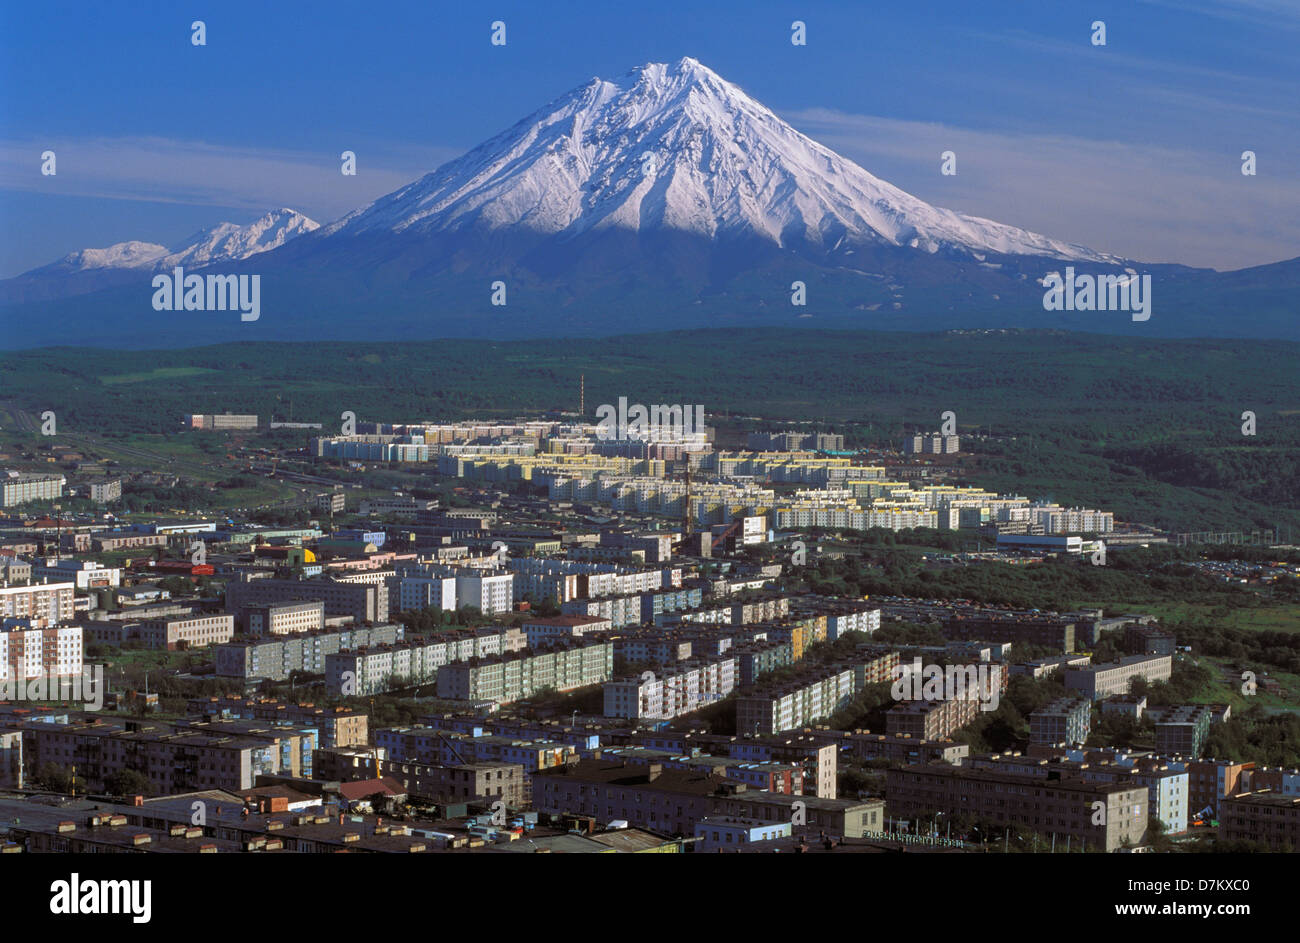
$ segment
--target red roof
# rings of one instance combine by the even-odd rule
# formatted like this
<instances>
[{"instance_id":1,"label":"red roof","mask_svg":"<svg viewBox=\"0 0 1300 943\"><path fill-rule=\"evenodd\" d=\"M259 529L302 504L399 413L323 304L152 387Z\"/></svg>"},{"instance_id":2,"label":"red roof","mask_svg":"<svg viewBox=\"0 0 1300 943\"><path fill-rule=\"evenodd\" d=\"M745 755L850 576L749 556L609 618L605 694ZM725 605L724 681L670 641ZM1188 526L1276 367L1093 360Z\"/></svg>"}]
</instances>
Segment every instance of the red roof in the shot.
<instances>
[{"instance_id":1,"label":"red roof","mask_svg":"<svg viewBox=\"0 0 1300 943\"><path fill-rule=\"evenodd\" d=\"M350 802L365 799L377 793L387 796L398 796L405 795L405 789L399 781L391 777L384 777L380 779L371 779L345 783L341 783L339 791L341 795Z\"/></svg>"}]
</instances>

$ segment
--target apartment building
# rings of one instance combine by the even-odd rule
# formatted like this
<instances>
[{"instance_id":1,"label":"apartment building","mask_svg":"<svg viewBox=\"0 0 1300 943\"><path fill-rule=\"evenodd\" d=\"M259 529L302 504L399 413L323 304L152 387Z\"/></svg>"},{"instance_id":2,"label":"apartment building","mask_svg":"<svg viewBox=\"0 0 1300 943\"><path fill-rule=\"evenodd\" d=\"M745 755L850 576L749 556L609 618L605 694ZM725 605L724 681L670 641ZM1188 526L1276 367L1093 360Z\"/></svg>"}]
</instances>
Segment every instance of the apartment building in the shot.
<instances>
[{"instance_id":1,"label":"apartment building","mask_svg":"<svg viewBox=\"0 0 1300 943\"><path fill-rule=\"evenodd\" d=\"M737 731L743 733L766 734L796 729L828 716L848 704L857 693L854 666L827 666L808 678L770 686L761 685L738 696L736 702Z\"/></svg>"},{"instance_id":2,"label":"apartment building","mask_svg":"<svg viewBox=\"0 0 1300 943\"><path fill-rule=\"evenodd\" d=\"M89 497L94 503L106 504L120 499L122 495L122 479L114 479L103 482L90 483L89 488Z\"/></svg>"},{"instance_id":3,"label":"apartment building","mask_svg":"<svg viewBox=\"0 0 1300 943\"><path fill-rule=\"evenodd\" d=\"M389 624L279 635L258 639L241 639L218 646L215 653L215 672L218 676L242 678L246 681L261 679L276 681L288 681L293 673L322 674L326 671L326 656L349 649L398 644L404 640L404 626Z\"/></svg>"},{"instance_id":4,"label":"apartment building","mask_svg":"<svg viewBox=\"0 0 1300 943\"><path fill-rule=\"evenodd\" d=\"M0 586L0 619L31 619L34 627L43 628L57 625L71 621L75 615L75 583L69 581L54 583L46 582L21 586Z\"/></svg>"},{"instance_id":5,"label":"apartment building","mask_svg":"<svg viewBox=\"0 0 1300 943\"><path fill-rule=\"evenodd\" d=\"M412 761L402 760L383 763L383 775L400 781L410 797L435 803L464 802L490 803L502 800L511 811L531 805L531 794L527 786L523 766L515 763L478 762L452 766L426 764Z\"/></svg>"},{"instance_id":6,"label":"apartment building","mask_svg":"<svg viewBox=\"0 0 1300 943\"><path fill-rule=\"evenodd\" d=\"M1016 643L1049 647L1062 652L1073 652L1076 648L1076 627L1074 622L1046 616L1019 615L1005 616L979 616L962 614L943 619L942 630L945 638L972 641Z\"/></svg>"},{"instance_id":7,"label":"apartment building","mask_svg":"<svg viewBox=\"0 0 1300 943\"><path fill-rule=\"evenodd\" d=\"M1080 745L1086 741L1091 729L1091 702L1079 698L1065 697L1055 700L1030 714L1030 742L1040 744L1064 744L1069 746Z\"/></svg>"},{"instance_id":8,"label":"apartment building","mask_svg":"<svg viewBox=\"0 0 1300 943\"><path fill-rule=\"evenodd\" d=\"M325 608L324 601L311 602L253 605L245 607L240 613L240 620L249 636L260 638L325 630Z\"/></svg>"},{"instance_id":9,"label":"apartment building","mask_svg":"<svg viewBox=\"0 0 1300 943\"><path fill-rule=\"evenodd\" d=\"M226 611L237 612L251 606L311 601L323 602L326 617L351 616L356 623L383 623L388 621L389 613L388 589L386 583L366 584L343 583L323 578L300 580L262 578L239 578L227 585Z\"/></svg>"},{"instance_id":10,"label":"apartment building","mask_svg":"<svg viewBox=\"0 0 1300 943\"><path fill-rule=\"evenodd\" d=\"M234 637L235 617L229 614L218 614L144 621L140 626L139 636L150 648L171 650L203 648L228 642Z\"/></svg>"},{"instance_id":11,"label":"apartment building","mask_svg":"<svg viewBox=\"0 0 1300 943\"><path fill-rule=\"evenodd\" d=\"M131 531L110 530L97 532L90 534L90 549L98 553L106 553L132 549L166 548L172 538L163 534L154 534Z\"/></svg>"},{"instance_id":12,"label":"apartment building","mask_svg":"<svg viewBox=\"0 0 1300 943\"><path fill-rule=\"evenodd\" d=\"M0 480L0 507L13 507L30 501L45 500L56 500L62 497L66 479L63 475L35 474L22 474L9 470Z\"/></svg>"},{"instance_id":13,"label":"apartment building","mask_svg":"<svg viewBox=\"0 0 1300 943\"><path fill-rule=\"evenodd\" d=\"M499 735L487 733L477 727L467 732L440 728L423 724L376 730L375 744L386 751L390 761L408 761L451 766L477 762L515 764L520 766L528 778L532 773L578 762L579 750L575 745L541 737Z\"/></svg>"},{"instance_id":14,"label":"apartment building","mask_svg":"<svg viewBox=\"0 0 1300 943\"><path fill-rule=\"evenodd\" d=\"M665 720L677 717L723 699L735 690L737 679L737 661L731 657L683 661L659 672L647 672L637 678L609 681L603 687L603 714L607 717Z\"/></svg>"},{"instance_id":15,"label":"apartment building","mask_svg":"<svg viewBox=\"0 0 1300 943\"><path fill-rule=\"evenodd\" d=\"M545 690L565 691L600 684L611 679L613 668L613 644L606 641L595 642L577 640L557 643L549 648L531 653L515 652L444 665L437 672L438 697L456 700L490 700L502 704L525 698Z\"/></svg>"},{"instance_id":16,"label":"apartment building","mask_svg":"<svg viewBox=\"0 0 1300 943\"><path fill-rule=\"evenodd\" d=\"M84 645L82 629L78 626L48 627L34 627L26 619L0 630L0 682L41 678L78 676L82 674Z\"/></svg>"},{"instance_id":17,"label":"apartment building","mask_svg":"<svg viewBox=\"0 0 1300 943\"><path fill-rule=\"evenodd\" d=\"M501 573L476 569L459 569L455 572L457 605L477 607L485 616L509 613L513 606L515 577L514 573Z\"/></svg>"},{"instance_id":18,"label":"apartment building","mask_svg":"<svg viewBox=\"0 0 1300 943\"><path fill-rule=\"evenodd\" d=\"M613 639L616 656L632 664L672 665L693 657L693 638L682 633L653 629L635 630L626 630Z\"/></svg>"},{"instance_id":19,"label":"apartment building","mask_svg":"<svg viewBox=\"0 0 1300 943\"><path fill-rule=\"evenodd\" d=\"M969 745L949 739L927 739L913 736L909 733L874 733L868 730L841 731L815 727L809 736L818 743L827 743L855 758L868 761L885 760L897 764L924 764L932 762L943 762L960 766L970 754Z\"/></svg>"},{"instance_id":20,"label":"apartment building","mask_svg":"<svg viewBox=\"0 0 1300 943\"><path fill-rule=\"evenodd\" d=\"M589 815L604 823L621 819L634 826L680 835L694 834L696 825L707 817L722 815L769 823L801 821L799 828L834 835L860 837L865 831L883 824L883 803L878 800L853 801L757 792L718 774L686 769L665 769L659 764L638 767L621 761L585 760L567 767L538 774L532 777L533 804L535 809L552 814L567 813Z\"/></svg>"},{"instance_id":21,"label":"apartment building","mask_svg":"<svg viewBox=\"0 0 1300 943\"><path fill-rule=\"evenodd\" d=\"M187 427L195 429L216 430L252 430L258 428L258 416L250 414L237 414L226 413L222 414L201 414L185 415L183 424Z\"/></svg>"},{"instance_id":22,"label":"apartment building","mask_svg":"<svg viewBox=\"0 0 1300 943\"><path fill-rule=\"evenodd\" d=\"M1188 830L1189 808L1189 776L1185 770L1175 769L1153 757L1114 753L1100 756L1089 750L1066 749L1047 756L1039 755L1039 747L1032 756L1009 754L972 757L962 765L974 769L993 769L1045 779L1070 776L1092 782L1139 785L1148 789L1148 807L1152 816L1160 819L1167 835L1183 834Z\"/></svg>"},{"instance_id":23,"label":"apartment building","mask_svg":"<svg viewBox=\"0 0 1300 943\"><path fill-rule=\"evenodd\" d=\"M939 812L976 818L998 826L1013 826L1040 834L1072 839L1109 852L1146 843L1148 824L1148 789L1134 784L1100 783L1063 775L1054 779L993 770L930 764L887 770L886 805L891 818L911 818ZM1096 802L1103 805L1094 811Z\"/></svg>"},{"instance_id":24,"label":"apartment building","mask_svg":"<svg viewBox=\"0 0 1300 943\"><path fill-rule=\"evenodd\" d=\"M593 616L577 615L563 615L557 617L535 618L525 621L521 627L526 636L530 647L548 644L556 640L580 638L591 634L610 631L613 623L608 619Z\"/></svg>"},{"instance_id":25,"label":"apartment building","mask_svg":"<svg viewBox=\"0 0 1300 943\"><path fill-rule=\"evenodd\" d=\"M1166 708L1149 708L1146 715L1154 722L1156 751L1159 755L1198 758L1203 750L1213 716L1213 709L1203 705L1182 705Z\"/></svg>"},{"instance_id":26,"label":"apartment building","mask_svg":"<svg viewBox=\"0 0 1300 943\"><path fill-rule=\"evenodd\" d=\"M450 664L509 655L527 646L521 630L503 626L483 626L474 629L456 630L425 637L409 642L384 644L371 647L357 647L328 654L325 659L326 684L330 691L361 696L383 692L395 686L424 684L438 680L442 668Z\"/></svg>"},{"instance_id":27,"label":"apartment building","mask_svg":"<svg viewBox=\"0 0 1300 943\"><path fill-rule=\"evenodd\" d=\"M1067 690L1076 691L1091 700L1130 693L1131 679L1140 677L1150 682L1168 681L1172 674L1172 657L1167 655L1134 655L1112 663L1064 668L1064 679Z\"/></svg>"},{"instance_id":28,"label":"apartment building","mask_svg":"<svg viewBox=\"0 0 1300 943\"><path fill-rule=\"evenodd\" d=\"M250 737L235 737L175 729L166 726L133 723L123 726L96 721L55 724L32 724L24 728L24 752L29 774L49 762L64 768L76 767L80 791L103 792L108 778L121 770L134 769L147 777L153 796L206 789L246 790L255 786L258 775L280 773L281 753L277 743Z\"/></svg>"},{"instance_id":29,"label":"apartment building","mask_svg":"<svg viewBox=\"0 0 1300 943\"><path fill-rule=\"evenodd\" d=\"M928 434L908 436L903 439L903 451L907 454L957 454L960 450L960 440L958 435Z\"/></svg>"},{"instance_id":30,"label":"apartment building","mask_svg":"<svg viewBox=\"0 0 1300 943\"><path fill-rule=\"evenodd\" d=\"M94 561L69 559L56 560L51 559L33 564L32 575L37 581L46 581L57 584L71 581L77 590L84 592L94 588L118 587L121 583L121 569L116 567L108 567Z\"/></svg>"},{"instance_id":31,"label":"apartment building","mask_svg":"<svg viewBox=\"0 0 1300 943\"><path fill-rule=\"evenodd\" d=\"M453 612L458 608L457 585L457 578L453 576L414 575L399 572L389 585L395 587L399 611L422 611L426 609Z\"/></svg>"},{"instance_id":32,"label":"apartment building","mask_svg":"<svg viewBox=\"0 0 1300 943\"><path fill-rule=\"evenodd\" d=\"M943 700L912 700L899 703L886 713L886 732L889 736L910 738L916 741L937 741L949 738L963 727L973 722L981 713L981 699L974 697L954 697Z\"/></svg>"},{"instance_id":33,"label":"apartment building","mask_svg":"<svg viewBox=\"0 0 1300 943\"><path fill-rule=\"evenodd\" d=\"M253 699L234 696L195 698L188 701L187 712L192 715L207 717L229 717L267 721L277 724L314 729L320 732L320 747L333 748L367 744L369 739L368 716L365 712L342 707L330 709L320 708L310 703L297 704L271 699Z\"/></svg>"},{"instance_id":34,"label":"apartment building","mask_svg":"<svg viewBox=\"0 0 1300 943\"><path fill-rule=\"evenodd\" d=\"M1219 811L1222 838L1226 840L1238 840L1258 842L1268 846L1273 852L1294 852L1300 848L1300 798L1266 791L1244 793L1223 799Z\"/></svg>"}]
</instances>

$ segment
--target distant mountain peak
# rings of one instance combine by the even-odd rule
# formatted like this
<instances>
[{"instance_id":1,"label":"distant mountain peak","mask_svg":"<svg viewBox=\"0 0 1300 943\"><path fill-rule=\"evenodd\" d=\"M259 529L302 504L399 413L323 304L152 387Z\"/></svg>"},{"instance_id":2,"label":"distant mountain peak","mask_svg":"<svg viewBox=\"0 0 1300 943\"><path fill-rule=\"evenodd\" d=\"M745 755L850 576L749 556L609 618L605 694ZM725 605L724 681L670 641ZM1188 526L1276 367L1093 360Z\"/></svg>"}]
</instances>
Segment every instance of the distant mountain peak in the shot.
<instances>
[{"instance_id":1,"label":"distant mountain peak","mask_svg":"<svg viewBox=\"0 0 1300 943\"><path fill-rule=\"evenodd\" d=\"M25 273L17 278L69 275L84 272L96 272L167 269L178 265L196 267L227 261L238 261L281 246L295 237L319 229L319 224L297 211L283 207L267 212L249 224L222 222L201 231L169 247L143 241L128 241L101 248L89 248L70 253L57 262Z\"/></svg>"},{"instance_id":2,"label":"distant mountain peak","mask_svg":"<svg viewBox=\"0 0 1300 943\"><path fill-rule=\"evenodd\" d=\"M851 256L854 246L899 246L931 252L950 250L1110 262L1117 258L1000 223L935 207L893 186L794 129L773 112L691 56L670 63L643 63L615 80L593 78L455 160L325 228L321 235L520 229L543 235L570 235L609 228L641 232L667 230L706 236L755 235L782 248L798 245Z\"/></svg>"}]
</instances>

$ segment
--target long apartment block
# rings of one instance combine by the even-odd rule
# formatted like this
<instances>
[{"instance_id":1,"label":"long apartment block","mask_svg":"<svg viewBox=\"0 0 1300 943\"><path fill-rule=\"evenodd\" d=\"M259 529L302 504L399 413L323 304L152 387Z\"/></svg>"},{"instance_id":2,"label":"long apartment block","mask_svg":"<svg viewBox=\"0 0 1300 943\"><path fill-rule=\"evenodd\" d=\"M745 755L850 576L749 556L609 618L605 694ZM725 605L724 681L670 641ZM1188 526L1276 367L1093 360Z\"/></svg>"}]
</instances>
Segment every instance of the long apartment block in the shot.
<instances>
[{"instance_id":1,"label":"long apartment block","mask_svg":"<svg viewBox=\"0 0 1300 943\"><path fill-rule=\"evenodd\" d=\"M325 656L326 689L334 693L359 696L381 693L396 687L433 682L439 679L441 669L451 664L512 654L526 648L526 638L519 629L502 626L484 626L473 629L454 631L426 636L400 643L342 651Z\"/></svg>"},{"instance_id":2,"label":"long apartment block","mask_svg":"<svg viewBox=\"0 0 1300 943\"><path fill-rule=\"evenodd\" d=\"M437 673L438 697L455 700L490 701L502 704L522 699L544 690L566 691L601 684L612 677L614 648L611 642L579 639L560 643L536 652L511 652L443 666Z\"/></svg>"},{"instance_id":3,"label":"long apartment block","mask_svg":"<svg viewBox=\"0 0 1300 943\"><path fill-rule=\"evenodd\" d=\"M886 775L886 807L891 818L908 818L940 812L950 816L962 815L999 826L1009 826L1073 842L1086 843L1086 847L1112 852L1125 845L1136 846L1146 843L1148 823L1148 790L1143 785L1093 782L1071 777L1047 779L996 770L969 769L940 763L889 769Z\"/></svg>"}]
</instances>

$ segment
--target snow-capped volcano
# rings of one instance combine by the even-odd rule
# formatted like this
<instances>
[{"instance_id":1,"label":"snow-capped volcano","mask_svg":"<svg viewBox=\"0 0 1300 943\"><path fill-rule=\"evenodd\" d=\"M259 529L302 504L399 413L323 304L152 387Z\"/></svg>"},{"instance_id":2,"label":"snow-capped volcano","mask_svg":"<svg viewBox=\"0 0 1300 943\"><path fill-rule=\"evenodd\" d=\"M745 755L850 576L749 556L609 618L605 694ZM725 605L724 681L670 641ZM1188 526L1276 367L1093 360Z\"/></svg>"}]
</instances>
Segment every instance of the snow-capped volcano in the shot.
<instances>
[{"instance_id":1,"label":"snow-capped volcano","mask_svg":"<svg viewBox=\"0 0 1300 943\"><path fill-rule=\"evenodd\" d=\"M792 128L765 107L691 57L676 62L644 64L612 82L595 78L441 168L322 229L322 235L524 229L542 235L571 235L604 229L671 230L709 237L754 234L783 248L796 243L829 251L863 245L910 247L933 253L942 249L1112 262L1112 257L1010 226L937 208L887 183Z\"/></svg>"},{"instance_id":2,"label":"snow-capped volcano","mask_svg":"<svg viewBox=\"0 0 1300 943\"><path fill-rule=\"evenodd\" d=\"M1063 328L1192 336L1295 336L1294 297L1300 283L1300 259L1238 274L1134 262L1017 228L929 205L814 141L693 58L672 63L644 65L613 81L593 79L449 163L323 228L290 210L278 210L247 226L218 225L172 247L134 242L80 253L0 284L1 347L76 341L167 346L261 338L291 340L603 336L711 326L776 326L923 331L962 328ZM264 318L251 325L224 317L180 317L151 309L147 274L183 265L188 272L217 264L222 272L260 275ZM1157 313L1147 322L1134 323L1127 313L1045 310L1042 279L1065 263L1083 274L1151 273ZM1250 318L1223 318L1227 309L1250 310Z\"/></svg>"},{"instance_id":3,"label":"snow-capped volcano","mask_svg":"<svg viewBox=\"0 0 1300 943\"><path fill-rule=\"evenodd\" d=\"M203 230L171 247L140 241L118 243L105 248L90 248L73 252L51 265L25 273L24 277L55 270L66 274L117 269L134 270L160 270L179 265L197 267L225 261L238 261L278 247L299 235L317 230L319 224L294 210L282 208L267 213L247 225L224 222Z\"/></svg>"},{"instance_id":4,"label":"snow-capped volcano","mask_svg":"<svg viewBox=\"0 0 1300 943\"><path fill-rule=\"evenodd\" d=\"M195 234L159 261L159 267L179 265L197 267L224 261L236 261L277 248L294 238L319 228L319 223L289 208L281 208L265 214L246 226L224 222Z\"/></svg>"}]
</instances>

